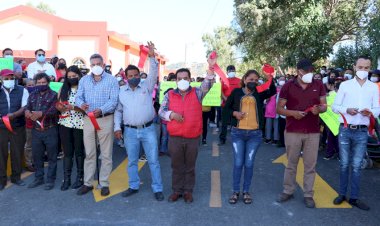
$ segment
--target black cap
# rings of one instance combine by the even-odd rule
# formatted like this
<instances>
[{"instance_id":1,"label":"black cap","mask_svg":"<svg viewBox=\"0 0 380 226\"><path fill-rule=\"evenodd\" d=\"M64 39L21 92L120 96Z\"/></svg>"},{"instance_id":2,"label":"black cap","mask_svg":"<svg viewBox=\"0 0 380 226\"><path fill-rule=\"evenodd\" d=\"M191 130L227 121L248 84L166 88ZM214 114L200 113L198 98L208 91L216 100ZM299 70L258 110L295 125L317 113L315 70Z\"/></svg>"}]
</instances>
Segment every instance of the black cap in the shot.
<instances>
[{"instance_id":1,"label":"black cap","mask_svg":"<svg viewBox=\"0 0 380 226\"><path fill-rule=\"evenodd\" d=\"M230 71L236 71L235 66L234 65L230 65L228 66L227 67L227 72Z\"/></svg>"},{"instance_id":2,"label":"black cap","mask_svg":"<svg viewBox=\"0 0 380 226\"><path fill-rule=\"evenodd\" d=\"M380 75L380 70L376 69L377 70L373 70L372 73L373 74Z\"/></svg>"},{"instance_id":3,"label":"black cap","mask_svg":"<svg viewBox=\"0 0 380 226\"><path fill-rule=\"evenodd\" d=\"M311 70L315 69L314 68L314 67L311 61L307 59L304 59L300 60L297 64L297 69L301 69L306 71Z\"/></svg>"}]
</instances>

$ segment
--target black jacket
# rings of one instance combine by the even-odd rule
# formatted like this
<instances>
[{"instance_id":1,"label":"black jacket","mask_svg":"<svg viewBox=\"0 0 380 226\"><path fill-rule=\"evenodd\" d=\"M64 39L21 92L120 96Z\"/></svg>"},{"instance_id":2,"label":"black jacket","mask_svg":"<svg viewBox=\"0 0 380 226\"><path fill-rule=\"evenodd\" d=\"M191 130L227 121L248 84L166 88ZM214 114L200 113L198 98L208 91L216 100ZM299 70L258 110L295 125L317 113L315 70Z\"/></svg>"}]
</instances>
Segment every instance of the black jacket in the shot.
<instances>
[{"instance_id":1,"label":"black jacket","mask_svg":"<svg viewBox=\"0 0 380 226\"><path fill-rule=\"evenodd\" d=\"M277 93L276 87L274 83L274 81L273 80L269 89L263 92L259 93L256 91L248 95L252 95L256 100L256 104L258 116L259 129L263 129L264 127L265 120L264 119L264 103L263 105L264 100L269 98ZM241 111L241 101L242 97L246 96L246 95L243 90L243 88L237 88L233 90L231 94L228 98L226 102L225 107L226 110L230 110L229 114L230 114L232 118L231 121L231 125L235 127L237 126L238 122L236 118L232 115L234 111Z\"/></svg>"}]
</instances>

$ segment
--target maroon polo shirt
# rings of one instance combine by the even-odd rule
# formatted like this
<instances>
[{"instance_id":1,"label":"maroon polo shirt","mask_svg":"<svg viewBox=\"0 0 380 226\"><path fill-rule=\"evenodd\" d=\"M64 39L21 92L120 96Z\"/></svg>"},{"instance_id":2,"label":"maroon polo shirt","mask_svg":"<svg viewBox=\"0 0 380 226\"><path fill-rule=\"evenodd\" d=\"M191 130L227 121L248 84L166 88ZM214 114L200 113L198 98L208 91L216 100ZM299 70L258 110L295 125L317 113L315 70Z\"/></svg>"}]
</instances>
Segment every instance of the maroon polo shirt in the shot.
<instances>
[{"instance_id":1,"label":"maroon polo shirt","mask_svg":"<svg viewBox=\"0 0 380 226\"><path fill-rule=\"evenodd\" d=\"M315 105L320 105L320 97L326 96L326 92L322 82L317 80L315 80L304 89L300 86L296 78L288 82L281 89L279 98L287 100L286 104L286 108L289 110L305 111L306 109ZM315 115L310 112L303 118L298 120L293 117L286 117L286 131L292 133L320 133L319 116Z\"/></svg>"}]
</instances>

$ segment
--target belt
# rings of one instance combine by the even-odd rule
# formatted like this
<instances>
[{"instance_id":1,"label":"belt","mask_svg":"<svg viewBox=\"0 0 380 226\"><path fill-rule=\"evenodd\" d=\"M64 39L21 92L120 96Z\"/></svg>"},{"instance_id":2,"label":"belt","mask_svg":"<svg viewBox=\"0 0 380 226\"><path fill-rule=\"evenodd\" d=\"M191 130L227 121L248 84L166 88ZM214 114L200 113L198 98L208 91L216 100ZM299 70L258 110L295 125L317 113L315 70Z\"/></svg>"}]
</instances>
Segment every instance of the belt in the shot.
<instances>
[{"instance_id":1,"label":"belt","mask_svg":"<svg viewBox=\"0 0 380 226\"><path fill-rule=\"evenodd\" d=\"M33 128L36 130L40 132L43 132L51 128L56 127L53 125L50 126L42 128Z\"/></svg>"},{"instance_id":2,"label":"belt","mask_svg":"<svg viewBox=\"0 0 380 226\"><path fill-rule=\"evenodd\" d=\"M365 125L356 125L348 124L347 126L348 128L353 130L360 129L365 129L369 127ZM345 124L340 124L343 125Z\"/></svg>"},{"instance_id":3,"label":"belt","mask_svg":"<svg viewBox=\"0 0 380 226\"><path fill-rule=\"evenodd\" d=\"M126 125L124 126L126 127L136 129L140 129L148 127L152 125L153 124L153 120L151 120L151 121L143 125L138 126Z\"/></svg>"},{"instance_id":4,"label":"belt","mask_svg":"<svg viewBox=\"0 0 380 226\"><path fill-rule=\"evenodd\" d=\"M103 115L101 115L98 117L96 118L103 118L114 114L112 113L107 113Z\"/></svg>"}]
</instances>

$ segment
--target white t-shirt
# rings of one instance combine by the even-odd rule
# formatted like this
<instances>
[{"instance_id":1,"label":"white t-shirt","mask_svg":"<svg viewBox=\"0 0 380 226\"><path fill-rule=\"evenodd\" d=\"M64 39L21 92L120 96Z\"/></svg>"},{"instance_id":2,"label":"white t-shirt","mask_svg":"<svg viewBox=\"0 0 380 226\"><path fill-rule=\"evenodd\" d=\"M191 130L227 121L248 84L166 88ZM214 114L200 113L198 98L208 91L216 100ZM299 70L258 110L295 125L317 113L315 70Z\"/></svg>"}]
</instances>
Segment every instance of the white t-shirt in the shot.
<instances>
[{"instance_id":1,"label":"white t-shirt","mask_svg":"<svg viewBox=\"0 0 380 226\"><path fill-rule=\"evenodd\" d=\"M50 76L55 76L53 77L57 78L56 74L55 69L50 63L46 62L42 65L38 62L36 61L34 62L29 64L27 68L27 72L28 78L33 79L36 74L43 72Z\"/></svg>"}]
</instances>

